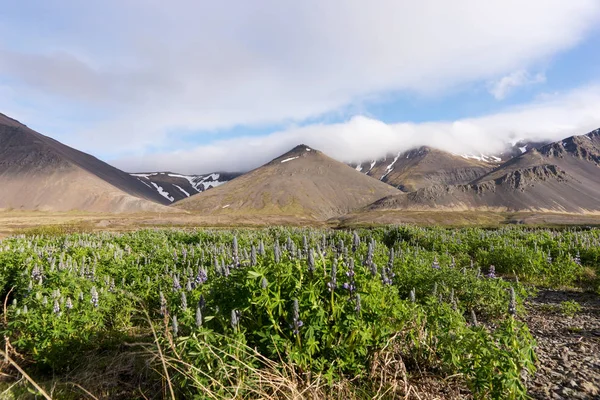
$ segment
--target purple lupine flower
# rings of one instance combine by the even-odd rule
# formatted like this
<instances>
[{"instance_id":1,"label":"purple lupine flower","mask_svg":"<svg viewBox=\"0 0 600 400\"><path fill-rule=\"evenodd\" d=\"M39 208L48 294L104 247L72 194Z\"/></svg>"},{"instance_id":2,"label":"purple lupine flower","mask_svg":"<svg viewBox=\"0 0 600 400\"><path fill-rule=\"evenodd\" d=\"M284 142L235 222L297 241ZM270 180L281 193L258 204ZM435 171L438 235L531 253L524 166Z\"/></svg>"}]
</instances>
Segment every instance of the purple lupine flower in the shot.
<instances>
[{"instance_id":1,"label":"purple lupine flower","mask_svg":"<svg viewBox=\"0 0 600 400\"><path fill-rule=\"evenodd\" d=\"M173 277L173 286L172 290L175 291L177 291L181 289L181 285L180 282L179 277L176 273Z\"/></svg>"},{"instance_id":2,"label":"purple lupine flower","mask_svg":"<svg viewBox=\"0 0 600 400\"><path fill-rule=\"evenodd\" d=\"M262 290L266 290L268 287L268 282L266 278L267 277L263 277L261 281L261 286Z\"/></svg>"},{"instance_id":3,"label":"purple lupine flower","mask_svg":"<svg viewBox=\"0 0 600 400\"><path fill-rule=\"evenodd\" d=\"M577 265L581 265L581 260L579 251L578 251L574 259L574 261Z\"/></svg>"},{"instance_id":4,"label":"purple lupine flower","mask_svg":"<svg viewBox=\"0 0 600 400\"><path fill-rule=\"evenodd\" d=\"M167 309L167 302L162 291L161 290L159 295L160 299L160 315L162 316L166 315Z\"/></svg>"},{"instance_id":5,"label":"purple lupine flower","mask_svg":"<svg viewBox=\"0 0 600 400\"><path fill-rule=\"evenodd\" d=\"M297 299L294 299L293 304L293 334L298 336L299 332L299 328L303 326L303 322L300 318L299 311L299 304Z\"/></svg>"},{"instance_id":6,"label":"purple lupine flower","mask_svg":"<svg viewBox=\"0 0 600 400\"><path fill-rule=\"evenodd\" d=\"M70 297L67 297L67 298L65 306L67 310L71 310L73 307L72 301Z\"/></svg>"},{"instance_id":7,"label":"purple lupine flower","mask_svg":"<svg viewBox=\"0 0 600 400\"><path fill-rule=\"evenodd\" d=\"M409 298L412 303L414 303L416 302L416 297L415 288L414 288L410 291Z\"/></svg>"},{"instance_id":8,"label":"purple lupine flower","mask_svg":"<svg viewBox=\"0 0 600 400\"><path fill-rule=\"evenodd\" d=\"M551 253L552 252L548 251L547 260L548 263L552 263L553 259L551 255Z\"/></svg>"},{"instance_id":9,"label":"purple lupine flower","mask_svg":"<svg viewBox=\"0 0 600 400\"><path fill-rule=\"evenodd\" d=\"M360 314L361 310L361 298L359 293L357 293L355 297L355 310L357 314Z\"/></svg>"},{"instance_id":10,"label":"purple lupine flower","mask_svg":"<svg viewBox=\"0 0 600 400\"><path fill-rule=\"evenodd\" d=\"M303 235L302 243L303 245L303 251L305 255L308 253L309 248L308 241L306 235Z\"/></svg>"},{"instance_id":11,"label":"purple lupine flower","mask_svg":"<svg viewBox=\"0 0 600 400\"><path fill-rule=\"evenodd\" d=\"M175 337L177 336L179 331L179 327L177 317L176 315L173 315L172 320L172 324L173 336Z\"/></svg>"},{"instance_id":12,"label":"purple lupine flower","mask_svg":"<svg viewBox=\"0 0 600 400\"><path fill-rule=\"evenodd\" d=\"M511 316L516 316L516 296L514 288L511 285L510 290L510 295L509 306L508 311Z\"/></svg>"},{"instance_id":13,"label":"purple lupine flower","mask_svg":"<svg viewBox=\"0 0 600 400\"><path fill-rule=\"evenodd\" d=\"M200 307L197 307L196 312L196 317L195 319L196 325L199 329L202 325L203 320L202 316L202 312Z\"/></svg>"},{"instance_id":14,"label":"purple lupine flower","mask_svg":"<svg viewBox=\"0 0 600 400\"><path fill-rule=\"evenodd\" d=\"M250 260L250 264L251 266L255 266L257 263L257 254L256 249L254 245L252 245L251 249Z\"/></svg>"},{"instance_id":15,"label":"purple lupine flower","mask_svg":"<svg viewBox=\"0 0 600 400\"><path fill-rule=\"evenodd\" d=\"M315 264L314 253L313 249L309 249L308 254L308 270L310 274L313 274L315 269Z\"/></svg>"},{"instance_id":16,"label":"purple lupine flower","mask_svg":"<svg viewBox=\"0 0 600 400\"><path fill-rule=\"evenodd\" d=\"M331 271L330 280L327 284L327 286L330 292L333 292L337 287L337 259L334 259L334 262L333 262Z\"/></svg>"},{"instance_id":17,"label":"purple lupine flower","mask_svg":"<svg viewBox=\"0 0 600 400\"><path fill-rule=\"evenodd\" d=\"M262 240L260 240L258 249L258 253L260 256L264 256L265 255L265 251L264 244Z\"/></svg>"},{"instance_id":18,"label":"purple lupine flower","mask_svg":"<svg viewBox=\"0 0 600 400\"><path fill-rule=\"evenodd\" d=\"M360 237L356 231L354 231L353 236L353 242L352 249L353 253L355 253L360 245Z\"/></svg>"},{"instance_id":19,"label":"purple lupine flower","mask_svg":"<svg viewBox=\"0 0 600 400\"><path fill-rule=\"evenodd\" d=\"M487 276L489 278L495 278L496 276L495 270L495 266L494 265L490 265Z\"/></svg>"},{"instance_id":20,"label":"purple lupine flower","mask_svg":"<svg viewBox=\"0 0 600 400\"><path fill-rule=\"evenodd\" d=\"M432 268L435 269L440 269L440 265L437 259L437 257L434 257L434 260L432 264Z\"/></svg>"},{"instance_id":21,"label":"purple lupine flower","mask_svg":"<svg viewBox=\"0 0 600 400\"><path fill-rule=\"evenodd\" d=\"M274 259L276 264L280 263L281 253L278 242L276 241L274 245Z\"/></svg>"},{"instance_id":22,"label":"purple lupine flower","mask_svg":"<svg viewBox=\"0 0 600 400\"><path fill-rule=\"evenodd\" d=\"M187 297L184 290L183 292L182 290L181 295L181 307L184 312L187 308Z\"/></svg>"},{"instance_id":23,"label":"purple lupine flower","mask_svg":"<svg viewBox=\"0 0 600 400\"><path fill-rule=\"evenodd\" d=\"M203 268L199 268L195 279L194 282L196 287L200 286L201 285L207 281L207 273Z\"/></svg>"},{"instance_id":24,"label":"purple lupine flower","mask_svg":"<svg viewBox=\"0 0 600 400\"><path fill-rule=\"evenodd\" d=\"M202 310L204 310L206 305L206 301L205 300L204 295L201 294L198 303L198 307Z\"/></svg>"},{"instance_id":25,"label":"purple lupine flower","mask_svg":"<svg viewBox=\"0 0 600 400\"><path fill-rule=\"evenodd\" d=\"M91 302L93 306L94 307L98 307L99 303L99 295L97 291L95 286L94 285L91 289Z\"/></svg>"},{"instance_id":26,"label":"purple lupine flower","mask_svg":"<svg viewBox=\"0 0 600 400\"><path fill-rule=\"evenodd\" d=\"M393 247L392 249L391 247L389 253L388 267L391 268L393 265L395 256Z\"/></svg>"},{"instance_id":27,"label":"purple lupine flower","mask_svg":"<svg viewBox=\"0 0 600 400\"><path fill-rule=\"evenodd\" d=\"M60 307L59 303L57 299L55 299L54 302L53 308L53 312L56 314L60 314Z\"/></svg>"}]
</instances>

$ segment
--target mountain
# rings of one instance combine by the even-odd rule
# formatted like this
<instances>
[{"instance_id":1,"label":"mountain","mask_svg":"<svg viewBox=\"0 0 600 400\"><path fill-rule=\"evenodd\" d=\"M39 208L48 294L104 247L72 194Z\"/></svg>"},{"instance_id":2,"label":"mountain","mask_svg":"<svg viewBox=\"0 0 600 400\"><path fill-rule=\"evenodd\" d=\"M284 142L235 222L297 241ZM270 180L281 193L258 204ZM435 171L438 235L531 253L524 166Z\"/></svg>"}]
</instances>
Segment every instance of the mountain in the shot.
<instances>
[{"instance_id":1,"label":"mountain","mask_svg":"<svg viewBox=\"0 0 600 400\"><path fill-rule=\"evenodd\" d=\"M219 186L233 179L242 173L226 173L220 172L201 175L187 175L170 172L151 172L149 173L131 173L130 175L134 177L157 192L170 202L175 202L186 198L214 187Z\"/></svg>"},{"instance_id":2,"label":"mountain","mask_svg":"<svg viewBox=\"0 0 600 400\"><path fill-rule=\"evenodd\" d=\"M0 189L0 209L19 209L53 211L66 211L75 210L105 212L171 211L161 205L170 203L159 194L128 174L109 165L92 156L69 147L30 129L16 120L0 114Z\"/></svg>"},{"instance_id":3,"label":"mountain","mask_svg":"<svg viewBox=\"0 0 600 400\"><path fill-rule=\"evenodd\" d=\"M502 164L492 171L474 180L468 184L458 185L439 185L423 188L411 193L387 197L377 201L364 210L423 210L427 209L446 210L478 210L595 213L600 212L600 128L585 135L575 136L528 151Z\"/></svg>"},{"instance_id":4,"label":"mountain","mask_svg":"<svg viewBox=\"0 0 600 400\"><path fill-rule=\"evenodd\" d=\"M322 220L341 215L370 203L385 196L396 194L398 190L384 183L358 172L347 165L330 158L321 152L304 145L299 145L287 153L256 169L238 177L225 184L176 203L174 207L215 215L230 215L281 216L315 220Z\"/></svg>"},{"instance_id":5,"label":"mountain","mask_svg":"<svg viewBox=\"0 0 600 400\"><path fill-rule=\"evenodd\" d=\"M548 142L535 142L519 141L508 145L502 152L495 154L455 154L426 146L422 146L408 151L390 154L382 159L359 163L349 164L358 171L366 174L396 187L405 192L410 192L436 185L449 185L466 184L480 177L497 168L499 164L522 154L529 150L541 147Z\"/></svg>"},{"instance_id":6,"label":"mountain","mask_svg":"<svg viewBox=\"0 0 600 400\"><path fill-rule=\"evenodd\" d=\"M394 157L389 156L383 159L366 164L365 163L355 166L356 170L396 187L405 192L411 192L426 187L443 184L456 184L467 183L485 174L493 169L495 165L489 162L468 157L456 155L429 147L424 146L409 151L398 153Z\"/></svg>"}]
</instances>

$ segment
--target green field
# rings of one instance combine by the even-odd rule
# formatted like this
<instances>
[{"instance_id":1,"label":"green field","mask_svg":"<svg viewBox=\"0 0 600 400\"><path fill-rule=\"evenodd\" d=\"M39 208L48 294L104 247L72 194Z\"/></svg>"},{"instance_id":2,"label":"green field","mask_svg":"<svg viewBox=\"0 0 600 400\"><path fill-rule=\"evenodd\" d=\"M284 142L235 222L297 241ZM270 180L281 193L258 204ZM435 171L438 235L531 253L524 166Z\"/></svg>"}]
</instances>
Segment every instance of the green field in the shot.
<instances>
[{"instance_id":1,"label":"green field","mask_svg":"<svg viewBox=\"0 0 600 400\"><path fill-rule=\"evenodd\" d=\"M127 233L75 233L67 235L41 231L31 235L8 238L0 242L0 289L4 306L1 329L5 376L0 386L3 398L205 398L406 398L423 382L439 381L463 397L507 399L527 397L524 379L535 371L535 342L522 318L524 301L540 287L567 288L599 292L600 230L575 228L560 230L511 228L488 230L476 228L450 229L403 226L352 231L275 228L260 230L145 230Z\"/></svg>"}]
</instances>

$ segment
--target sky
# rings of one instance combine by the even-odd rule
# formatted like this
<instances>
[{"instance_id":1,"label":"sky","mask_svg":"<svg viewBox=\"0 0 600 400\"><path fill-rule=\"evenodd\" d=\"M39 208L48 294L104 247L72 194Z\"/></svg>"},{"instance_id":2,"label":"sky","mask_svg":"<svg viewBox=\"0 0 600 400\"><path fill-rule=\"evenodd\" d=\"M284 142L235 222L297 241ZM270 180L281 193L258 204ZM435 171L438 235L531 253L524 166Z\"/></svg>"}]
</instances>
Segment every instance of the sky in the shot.
<instances>
[{"instance_id":1,"label":"sky","mask_svg":"<svg viewBox=\"0 0 600 400\"><path fill-rule=\"evenodd\" d=\"M105 0L99 3L76 0L4 0L0 17L0 111L36 130L130 172L166 170L183 173L249 170L276 157L302 142L341 161L364 161L426 145L457 153L492 153L517 140L555 140L600 128L600 0L425 0L415 1L301 0L212 0Z\"/></svg>"}]
</instances>

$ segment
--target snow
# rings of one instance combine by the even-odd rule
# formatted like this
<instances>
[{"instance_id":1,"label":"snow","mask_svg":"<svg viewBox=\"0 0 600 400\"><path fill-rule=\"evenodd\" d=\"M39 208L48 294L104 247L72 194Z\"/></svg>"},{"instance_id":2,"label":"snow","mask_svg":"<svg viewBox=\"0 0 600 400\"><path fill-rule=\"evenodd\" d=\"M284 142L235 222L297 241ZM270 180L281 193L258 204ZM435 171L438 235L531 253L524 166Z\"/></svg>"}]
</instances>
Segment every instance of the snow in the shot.
<instances>
[{"instance_id":1,"label":"snow","mask_svg":"<svg viewBox=\"0 0 600 400\"><path fill-rule=\"evenodd\" d=\"M189 193L179 186L175 184L172 185L174 186L180 190L180 191L186 195L186 197L190 197L190 194Z\"/></svg>"},{"instance_id":2,"label":"snow","mask_svg":"<svg viewBox=\"0 0 600 400\"><path fill-rule=\"evenodd\" d=\"M373 169L376 163L376 160L373 160L371 163L369 171L367 171L367 174Z\"/></svg>"},{"instance_id":3,"label":"snow","mask_svg":"<svg viewBox=\"0 0 600 400\"><path fill-rule=\"evenodd\" d=\"M480 154L479 156L475 155L471 155L467 154L468 155L461 155L462 158L467 159L474 159L480 161L489 163L492 162L500 162L503 160L497 156Z\"/></svg>"},{"instance_id":4,"label":"snow","mask_svg":"<svg viewBox=\"0 0 600 400\"><path fill-rule=\"evenodd\" d=\"M285 163L299 158L299 156L295 156L297 157L293 157L282 160L281 163Z\"/></svg>"},{"instance_id":5,"label":"snow","mask_svg":"<svg viewBox=\"0 0 600 400\"><path fill-rule=\"evenodd\" d=\"M153 188L147 183L143 180L138 177L137 179L145 185L151 189Z\"/></svg>"},{"instance_id":6,"label":"snow","mask_svg":"<svg viewBox=\"0 0 600 400\"><path fill-rule=\"evenodd\" d=\"M522 147L519 147L519 149L521 152L522 153L526 153L527 149L527 145L526 145Z\"/></svg>"},{"instance_id":7,"label":"snow","mask_svg":"<svg viewBox=\"0 0 600 400\"><path fill-rule=\"evenodd\" d=\"M172 202L174 201L174 198L160 186L153 182L149 182L156 188L157 192L167 199Z\"/></svg>"},{"instance_id":8,"label":"snow","mask_svg":"<svg viewBox=\"0 0 600 400\"><path fill-rule=\"evenodd\" d=\"M380 179L381 180L382 180L393 171L393 167L394 165L397 161L401 154L402 153L398 153L391 163L386 167L386 170L384 174Z\"/></svg>"},{"instance_id":9,"label":"snow","mask_svg":"<svg viewBox=\"0 0 600 400\"><path fill-rule=\"evenodd\" d=\"M306 148L306 151L309 152L312 150L310 148Z\"/></svg>"},{"instance_id":10,"label":"snow","mask_svg":"<svg viewBox=\"0 0 600 400\"><path fill-rule=\"evenodd\" d=\"M363 169L361 164L359 164L355 167L356 171L361 172L362 170Z\"/></svg>"},{"instance_id":11,"label":"snow","mask_svg":"<svg viewBox=\"0 0 600 400\"><path fill-rule=\"evenodd\" d=\"M158 173L132 173L131 176L138 177L149 178L147 177L158 175Z\"/></svg>"}]
</instances>

